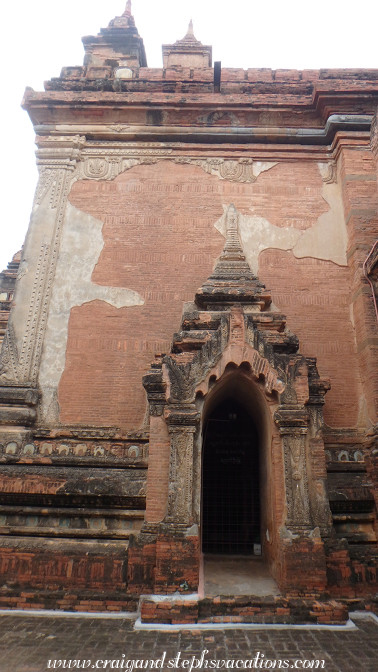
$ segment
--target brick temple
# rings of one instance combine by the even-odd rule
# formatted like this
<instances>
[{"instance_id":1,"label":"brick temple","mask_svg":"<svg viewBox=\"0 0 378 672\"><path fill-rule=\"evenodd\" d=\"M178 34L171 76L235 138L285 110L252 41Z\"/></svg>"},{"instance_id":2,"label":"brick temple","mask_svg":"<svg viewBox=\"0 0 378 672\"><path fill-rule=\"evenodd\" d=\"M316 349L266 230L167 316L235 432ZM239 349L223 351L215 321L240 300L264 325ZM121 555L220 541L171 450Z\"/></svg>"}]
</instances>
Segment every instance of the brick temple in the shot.
<instances>
[{"instance_id":1,"label":"brick temple","mask_svg":"<svg viewBox=\"0 0 378 672\"><path fill-rule=\"evenodd\" d=\"M378 70L312 70L228 69L212 61L212 48L198 41L191 22L184 38L163 48L163 68L149 68L129 0L124 11L96 36L84 37L84 66L66 67L39 92L27 88L23 102L36 132L39 178L30 226L22 251L0 276L0 333L3 340L0 370L0 603L1 607L105 611L140 611L143 622L177 623L214 620L343 623L350 609L378 610L377 280L378 276L377 106ZM227 578L217 592L209 591L209 572L236 558L248 569L249 589L234 591ZM263 574L275 588L260 595L258 585Z\"/></svg>"}]
</instances>

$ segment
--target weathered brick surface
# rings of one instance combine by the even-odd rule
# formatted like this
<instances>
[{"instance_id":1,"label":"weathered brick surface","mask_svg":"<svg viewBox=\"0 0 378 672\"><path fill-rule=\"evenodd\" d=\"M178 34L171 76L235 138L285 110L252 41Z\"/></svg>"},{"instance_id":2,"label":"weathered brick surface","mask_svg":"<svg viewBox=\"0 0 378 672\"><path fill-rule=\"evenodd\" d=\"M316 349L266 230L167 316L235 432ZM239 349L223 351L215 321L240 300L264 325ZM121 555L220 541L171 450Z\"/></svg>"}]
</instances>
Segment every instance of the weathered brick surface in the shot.
<instances>
[{"instance_id":1,"label":"weathered brick surface","mask_svg":"<svg viewBox=\"0 0 378 672\"><path fill-rule=\"evenodd\" d=\"M154 539L144 535L131 539L128 554L128 589L130 593L151 593L164 594L178 592L194 592L198 591L200 554L200 542L198 537L185 537L179 534L175 536L162 534Z\"/></svg>"},{"instance_id":2,"label":"weathered brick surface","mask_svg":"<svg viewBox=\"0 0 378 672\"><path fill-rule=\"evenodd\" d=\"M158 538L157 542L156 555L155 593L161 593L174 592L178 591L183 592L193 592L198 589L199 577L200 551L200 540L197 536L181 538L180 536L173 538L167 535Z\"/></svg>"},{"instance_id":3,"label":"weathered brick surface","mask_svg":"<svg viewBox=\"0 0 378 672\"><path fill-rule=\"evenodd\" d=\"M279 573L279 581L280 585L285 592L290 595L294 594L305 595L318 594L325 590L327 581L326 572L326 562L323 542L320 538L316 539L312 539L300 538L299 535L297 539L283 539L278 559ZM309 569L307 574L305 568Z\"/></svg>"},{"instance_id":4,"label":"weathered brick surface","mask_svg":"<svg viewBox=\"0 0 378 672\"><path fill-rule=\"evenodd\" d=\"M69 588L75 591L91 590L106 591L126 588L127 552L124 545L115 547L110 544L93 543L89 545L83 541L80 549L80 543L45 542L34 543L34 548L24 544L19 539L0 549L0 573L4 584L19 586L32 591L47 590L55 591Z\"/></svg>"},{"instance_id":5,"label":"weathered brick surface","mask_svg":"<svg viewBox=\"0 0 378 672\"><path fill-rule=\"evenodd\" d=\"M327 424L334 427L352 427L357 423L360 378L354 336L350 319L350 279L348 267L338 267L331 262L314 259L296 259L291 252L275 250L266 250L260 254L260 277L272 290L272 296L275 303L286 314L289 327L299 336L302 352L309 356L316 356L320 374L330 378L331 390L327 393L324 414ZM344 363L347 358L348 366L344 368Z\"/></svg>"},{"instance_id":6,"label":"weathered brick surface","mask_svg":"<svg viewBox=\"0 0 378 672\"><path fill-rule=\"evenodd\" d=\"M145 593L153 593L155 588L156 558L156 537L152 538L141 534L139 537L131 537L128 552L128 589L130 593L139 595Z\"/></svg>"},{"instance_id":7,"label":"weathered brick surface","mask_svg":"<svg viewBox=\"0 0 378 672\"><path fill-rule=\"evenodd\" d=\"M101 590L86 590L81 588L78 590L73 584L69 589L53 590L32 589L29 585L23 589L2 589L0 596L0 609L8 609L39 610L51 610L55 611L95 613L102 612L136 612L138 608L138 598L123 591Z\"/></svg>"},{"instance_id":8,"label":"weathered brick surface","mask_svg":"<svg viewBox=\"0 0 378 672\"><path fill-rule=\"evenodd\" d=\"M275 226L304 230L314 225L318 217L330 208L322 196L322 180L316 163L280 164L262 174L254 184L240 184L205 175L201 169L166 162L150 167L142 166L128 171L111 183L81 182L74 186L69 199L75 206L104 221L105 245L92 279L99 284L128 287L140 293L145 301L144 306L118 309L94 301L71 311L66 364L59 391L62 422L114 424L134 428L141 424L145 410L145 397L140 380L156 352L168 351L173 334L178 328L183 302L192 300L202 280L207 276L220 252L223 239L213 226L222 213L222 204L233 202L240 212L264 217ZM359 375L349 311L349 277L347 269L328 262L308 258L296 260L290 252L268 250L260 254L260 277L273 291L275 305L287 314L289 327L298 334L304 354L317 356L321 373L331 378L332 390L326 398L326 419L328 424L338 427L354 425L357 419ZM340 367L346 356L350 364L346 372Z\"/></svg>"},{"instance_id":9,"label":"weathered brick surface","mask_svg":"<svg viewBox=\"0 0 378 672\"><path fill-rule=\"evenodd\" d=\"M215 621L292 619L331 622L345 619L345 606L333 602L325 592L351 600L366 594L370 604L377 586L376 517L372 492L378 481L373 449L363 436L376 420L378 390L376 325L371 293L363 265L377 232L376 132L369 150L369 117L376 109L378 70L309 71L227 68L215 88L209 47L201 47L192 35L164 50L164 69L148 70L141 38L137 34L129 5L99 36L83 38L86 52L84 67L63 69L62 76L47 83L45 94L27 90L24 104L41 135L38 140L42 168L36 204L35 234L47 257L23 275L15 337L7 340L0 422L13 423L15 442L6 427L1 452L0 488L6 507L0 566L5 581L19 581L2 589L3 605L40 606L58 604L58 608L121 609L135 601L129 594L198 590L200 542L192 523L200 523L200 445L192 465L191 430L197 431L198 412L189 406L199 385L205 385L200 370L189 393L176 379L196 366L199 352L217 385L227 363L243 369L235 379L238 391L243 376L261 380L272 400L251 413L257 428L276 422L280 429L265 427L261 484L263 554L292 601L212 602L206 617ZM72 176L71 205L103 222L104 245L91 278L93 284L127 288L139 294L143 305L117 309L88 295L70 304L70 285L58 288L71 308L67 348L64 334L60 355L67 355L57 401L44 375L55 336L54 296L55 251L70 254L51 233L63 224L64 236L74 221L91 223L70 207L71 221L64 218L65 188ZM38 451L38 439L91 433L95 427L108 428L102 436L150 440L146 522L140 535L117 547L112 541L140 529L146 494L145 465L105 462L80 462L89 457L86 444L76 454L71 443L59 456L49 442L43 454ZM296 355L297 339L286 330L284 316L263 314L271 297L235 267L231 242L220 278L209 277L224 244L215 224L226 208L230 232L240 212L245 246L273 296L274 307L287 314L287 325L300 339L300 354ZM222 331L204 336L185 333L193 313L171 346L185 302L191 302L200 285L197 307L206 308L221 297ZM176 603L145 603L143 618L181 623L200 618L197 602ZM170 384L166 399L152 405L153 385L146 385L151 412L148 418L142 379L155 355L168 352L163 371ZM332 530L325 481L322 404L328 377L332 381L325 408L331 502L346 504ZM114 536L100 545L101 526L106 527L100 506L139 509L129 529L114 516L109 525ZM41 352L40 384L44 387L37 420L38 391L33 388L33 412L16 407L29 391L16 391L15 382L36 377ZM337 451L358 464L350 473L335 466ZM244 299L246 311L238 321L229 306ZM347 231L347 265L344 258L343 206ZM67 137L47 134L56 127L67 128ZM220 347L230 328L230 354ZM232 286L224 286L231 267L236 271ZM82 519L75 511L65 517L63 508L81 508ZM176 458L171 460L168 421ZM301 236L302 250L288 240ZM182 442L182 421L189 435ZM244 358L237 343L248 347ZM139 164L128 170L127 159ZM31 509L18 515L17 506ZM245 258L240 246L235 257ZM65 587L73 594L62 598ZM60 259L55 278L59 282Z\"/></svg>"},{"instance_id":10,"label":"weathered brick surface","mask_svg":"<svg viewBox=\"0 0 378 672\"><path fill-rule=\"evenodd\" d=\"M146 521L151 523L160 522L164 517L167 511L169 479L170 445L170 438L166 424L162 416L150 418L150 441L149 464L147 480L146 513Z\"/></svg>"},{"instance_id":11,"label":"weathered brick surface","mask_svg":"<svg viewBox=\"0 0 378 672\"><path fill-rule=\"evenodd\" d=\"M227 597L222 596L211 599L177 601L171 600L164 600L157 602L144 597L141 602L141 620L145 623L163 623L174 624L197 623L217 624L228 623L244 623L275 623L288 624L292 623L313 624L345 624L348 618L348 610L346 604L333 600L325 602L301 599L287 599L280 597Z\"/></svg>"},{"instance_id":12,"label":"weathered brick surface","mask_svg":"<svg viewBox=\"0 0 378 672\"><path fill-rule=\"evenodd\" d=\"M192 300L200 283L207 278L222 248L224 239L212 225L223 213L216 179L203 173L202 169L163 163L157 166L136 168L105 184L82 182L74 186L70 197L73 204L106 222L103 231L105 246L93 275L93 281L102 284L127 287L141 294L145 302L143 306L117 310L106 304L93 302L73 310L71 314L66 369L61 382L59 394L62 422L73 423L114 424L136 429L142 422L145 412L145 395L141 380L156 352L168 352L173 334L179 326L183 302Z\"/></svg>"}]
</instances>

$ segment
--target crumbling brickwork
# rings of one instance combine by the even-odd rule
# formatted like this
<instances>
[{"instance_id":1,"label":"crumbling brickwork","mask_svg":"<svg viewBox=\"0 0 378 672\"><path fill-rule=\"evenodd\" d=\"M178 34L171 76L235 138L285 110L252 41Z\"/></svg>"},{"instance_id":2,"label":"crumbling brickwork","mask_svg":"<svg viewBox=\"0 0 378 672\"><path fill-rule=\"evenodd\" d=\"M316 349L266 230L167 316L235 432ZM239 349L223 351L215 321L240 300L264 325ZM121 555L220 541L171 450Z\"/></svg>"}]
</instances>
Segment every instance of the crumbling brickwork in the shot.
<instances>
[{"instance_id":1,"label":"crumbling brickwork","mask_svg":"<svg viewBox=\"0 0 378 672\"><path fill-rule=\"evenodd\" d=\"M220 619L344 622L351 599L373 608L377 584L377 339L376 335L377 133L374 123L378 86L377 70L326 70L213 69L211 48L197 41L191 24L184 39L163 47L163 68L150 68L128 1L124 13L96 36L84 37L84 66L66 67L39 92L27 89L23 103L37 132L39 178L32 219L23 252L1 279L7 293L0 328L4 331L0 370L0 543L1 603L8 607L115 610L135 608L140 594L160 594L141 603L143 620L181 622ZM251 485L259 491L252 542L246 510L240 517L240 534L262 550L262 560L278 584L281 598L209 600L202 592L203 472L207 428L226 407L229 421L237 419L233 403L242 408L259 457ZM20 258L22 264L9 321L8 307ZM223 443L219 454L234 465L238 457ZM160 597L182 592L182 601Z\"/></svg>"}]
</instances>

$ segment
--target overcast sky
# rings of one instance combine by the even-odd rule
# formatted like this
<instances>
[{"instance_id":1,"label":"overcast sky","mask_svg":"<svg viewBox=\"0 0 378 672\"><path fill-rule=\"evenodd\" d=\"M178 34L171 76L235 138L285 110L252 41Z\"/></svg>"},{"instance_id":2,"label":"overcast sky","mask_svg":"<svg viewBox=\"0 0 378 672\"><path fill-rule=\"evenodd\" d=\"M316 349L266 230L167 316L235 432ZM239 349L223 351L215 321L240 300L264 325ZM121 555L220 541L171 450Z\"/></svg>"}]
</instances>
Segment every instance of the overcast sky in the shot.
<instances>
[{"instance_id":1,"label":"overcast sky","mask_svg":"<svg viewBox=\"0 0 378 672\"><path fill-rule=\"evenodd\" d=\"M213 46L213 59L222 61L222 67L318 68L333 67L378 68L377 32L378 28L378 0L362 0L355 2L333 0L259 0L133 0L133 12L139 32L144 39L149 67L161 67L161 45L181 39L186 32L189 21L193 17L196 38ZM37 177L34 152L34 133L26 112L21 110L20 104L26 85L41 91L44 81L59 75L62 66L83 64L82 35L96 34L115 16L123 13L127 0L14 0L5 3L1 10L3 27L0 45L2 81L1 127L2 131L1 192L2 208L0 247L0 270L4 269L13 255L21 246L27 229Z\"/></svg>"}]
</instances>

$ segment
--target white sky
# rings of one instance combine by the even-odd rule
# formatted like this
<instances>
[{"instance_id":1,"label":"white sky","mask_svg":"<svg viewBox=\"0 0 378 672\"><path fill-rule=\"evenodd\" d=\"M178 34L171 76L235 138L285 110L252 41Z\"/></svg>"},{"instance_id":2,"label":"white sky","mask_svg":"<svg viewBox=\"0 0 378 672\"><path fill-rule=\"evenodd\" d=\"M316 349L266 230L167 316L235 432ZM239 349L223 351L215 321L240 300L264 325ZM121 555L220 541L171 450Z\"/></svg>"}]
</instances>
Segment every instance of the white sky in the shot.
<instances>
[{"instance_id":1,"label":"white sky","mask_svg":"<svg viewBox=\"0 0 378 672\"><path fill-rule=\"evenodd\" d=\"M193 18L196 37L206 44L213 45L213 60L221 60L224 67L319 68L330 67L378 68L377 38L378 32L378 0L318 0L314 2L297 0L133 0L133 12L139 32L144 39L149 67L162 67L161 45L181 39L186 32L189 20ZM83 58L82 36L98 33L115 16L123 13L127 0L15 0L5 3L1 10L3 30L0 43L2 102L0 113L2 138L1 185L2 218L0 225L0 271L22 245L28 224L37 177L33 129L26 112L21 110L20 104L26 85L41 91L44 81L60 74L61 67L82 64Z\"/></svg>"}]
</instances>

